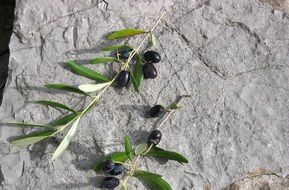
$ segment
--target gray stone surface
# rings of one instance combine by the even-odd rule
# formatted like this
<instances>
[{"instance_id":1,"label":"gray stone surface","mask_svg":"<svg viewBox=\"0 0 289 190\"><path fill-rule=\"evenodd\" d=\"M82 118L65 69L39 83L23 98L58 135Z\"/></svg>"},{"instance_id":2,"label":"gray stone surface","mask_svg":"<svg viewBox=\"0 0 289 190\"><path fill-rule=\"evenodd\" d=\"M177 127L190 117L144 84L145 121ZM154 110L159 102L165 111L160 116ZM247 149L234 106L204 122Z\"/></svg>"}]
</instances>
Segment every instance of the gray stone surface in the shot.
<instances>
[{"instance_id":1,"label":"gray stone surface","mask_svg":"<svg viewBox=\"0 0 289 190\"><path fill-rule=\"evenodd\" d=\"M75 85L91 81L73 74L65 68L64 63L71 59L76 59L83 63L92 58L103 54L98 50L105 45L103 35L111 31L126 27L142 27L149 28L163 7L167 13L156 31L160 42L156 48L164 59L156 66L160 73L155 81L145 81L141 95L136 94L132 88L122 90L111 88L104 96L96 109L81 121L79 129L73 143L60 159L52 162L50 158L63 136L33 145L27 148L18 148L11 145L7 139L32 131L1 126L0 134L0 180L2 189L97 189L102 178L89 169L96 159L103 154L122 149L123 135L127 133L132 135L134 143L141 142L156 121L144 117L145 110L156 103L169 104L180 94L191 94L192 98L185 101L186 106L180 111L176 112L163 129L163 139L160 146L180 152L189 157L190 163L182 166L174 162L169 162L165 165L149 160L143 165L152 171L161 173L171 184L174 189L221 189L242 178L257 168L263 168L284 177L289 173L289 135L288 122L289 104L288 100L289 78L289 19L288 15L253 0L169 1L128 1L108 0L108 11L102 2L82 0L59 1L23 0L17 2L14 32L10 43L11 53L9 67L13 71L9 76L0 113L0 121L21 120L39 122L46 122L61 116L59 111L30 103L34 100L49 98L79 107L84 106L80 97L47 90L40 86L49 82L67 83ZM90 66L112 77L113 71L119 69L114 65ZM133 180L130 184L131 189L147 189L140 183ZM133 38L131 43L139 42L140 38Z\"/></svg>"}]
</instances>

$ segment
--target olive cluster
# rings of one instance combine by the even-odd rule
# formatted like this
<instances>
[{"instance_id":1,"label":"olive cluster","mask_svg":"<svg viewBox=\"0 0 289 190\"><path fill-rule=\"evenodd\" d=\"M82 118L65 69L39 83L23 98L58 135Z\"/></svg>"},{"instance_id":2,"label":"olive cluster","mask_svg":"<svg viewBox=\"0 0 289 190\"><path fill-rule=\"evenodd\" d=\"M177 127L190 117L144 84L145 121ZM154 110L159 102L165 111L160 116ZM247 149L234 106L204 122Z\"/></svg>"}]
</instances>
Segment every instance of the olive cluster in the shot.
<instances>
[{"instance_id":1,"label":"olive cluster","mask_svg":"<svg viewBox=\"0 0 289 190\"><path fill-rule=\"evenodd\" d=\"M122 174L124 171L124 169L122 165L117 163L115 163L111 160L107 160L104 165L103 167L103 171L113 176L105 177L102 183L102 187L108 189L113 189L119 185L120 183L119 179L116 177L115 176Z\"/></svg>"},{"instance_id":2,"label":"olive cluster","mask_svg":"<svg viewBox=\"0 0 289 190\"><path fill-rule=\"evenodd\" d=\"M153 79L157 77L157 71L154 65L153 64L161 61L161 57L159 53L155 51L153 51L149 50L151 51L146 51L142 56L142 60L145 64L143 66L143 71L144 79ZM125 87L129 84L131 77L131 75L129 71L127 70L122 70L118 75L116 79L116 82L119 87ZM134 49L129 48L125 48L119 51L119 58L123 60L127 60L133 50Z\"/></svg>"},{"instance_id":3,"label":"olive cluster","mask_svg":"<svg viewBox=\"0 0 289 190\"><path fill-rule=\"evenodd\" d=\"M101 186L104 188L109 189L113 189L119 185L120 184L120 180L116 177L115 176L119 175L123 173L124 173L124 167L120 164L116 163L111 160L107 160L104 165L103 167L103 171L111 175L113 176L111 176L105 177L103 181ZM149 134L147 142L152 145L155 146L160 142L162 135L160 131L158 130L154 130Z\"/></svg>"}]
</instances>

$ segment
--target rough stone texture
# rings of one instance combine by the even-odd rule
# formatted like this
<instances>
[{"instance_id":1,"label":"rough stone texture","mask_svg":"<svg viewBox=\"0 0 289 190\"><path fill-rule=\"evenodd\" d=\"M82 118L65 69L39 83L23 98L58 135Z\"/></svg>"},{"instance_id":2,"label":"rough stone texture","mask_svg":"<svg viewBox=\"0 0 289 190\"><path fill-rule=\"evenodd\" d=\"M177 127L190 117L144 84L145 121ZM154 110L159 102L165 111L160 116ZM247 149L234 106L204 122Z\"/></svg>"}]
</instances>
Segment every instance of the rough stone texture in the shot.
<instances>
[{"instance_id":1,"label":"rough stone texture","mask_svg":"<svg viewBox=\"0 0 289 190\"><path fill-rule=\"evenodd\" d=\"M264 3L268 3L270 5L275 9L283 11L287 13L289 13L289 0L259 0Z\"/></svg>"},{"instance_id":2,"label":"rough stone texture","mask_svg":"<svg viewBox=\"0 0 289 190\"><path fill-rule=\"evenodd\" d=\"M96 175L90 168L96 159L103 154L122 149L123 136L127 133L132 135L134 143L142 142L156 121L144 117L145 110L156 103L169 104L180 94L191 94L193 98L186 100L184 109L175 113L162 129L164 138L160 144L161 147L181 152L189 158L190 163L183 166L173 162L162 164L148 160L145 165L152 171L161 173L171 184L174 189L217 189L230 188L230 184L245 177L258 168L281 176L269 175L259 180L264 180L271 184L270 180L283 181L289 170L289 134L288 123L289 104L287 96L289 87L289 16L281 12L273 10L265 4L252 0L229 0L193 1L184 0L166 1L128 1L109 0L108 11L103 2L80 0L61 1L23 0L17 2L14 32L10 45L11 53L9 68L13 71L9 76L0 113L0 121L19 120L39 122L47 122L61 115L59 111L30 103L34 100L49 98L79 107L83 106L83 101L80 97L44 89L42 85L50 82L67 83L75 85L91 81L73 74L64 67L68 59L76 59L85 64L89 59L103 54L98 50L105 45L103 35L113 30L128 27L149 27L158 16L162 8L168 12L157 29L160 43L157 48L163 58L162 62L156 65L160 75L153 81L145 81L141 95L136 94L132 88L120 90L112 88L104 96L96 109L81 121L78 132L71 146L60 159L52 162L50 158L63 136L45 141L26 148L18 148L11 145L7 139L32 131L1 126L0 139L1 188L6 189L97 189L102 176ZM106 74L112 76L117 67L113 65L99 65L92 67ZM144 185L133 180L130 184L131 189L147 189ZM141 40L137 37L130 42ZM289 186L284 181L284 188Z\"/></svg>"},{"instance_id":3,"label":"rough stone texture","mask_svg":"<svg viewBox=\"0 0 289 190\"><path fill-rule=\"evenodd\" d=\"M254 189L259 190L287 190L289 185L289 178L287 178L283 179L278 176L274 175L262 174L264 175L259 175L255 176L247 177L232 184L223 190L250 190Z\"/></svg>"}]
</instances>

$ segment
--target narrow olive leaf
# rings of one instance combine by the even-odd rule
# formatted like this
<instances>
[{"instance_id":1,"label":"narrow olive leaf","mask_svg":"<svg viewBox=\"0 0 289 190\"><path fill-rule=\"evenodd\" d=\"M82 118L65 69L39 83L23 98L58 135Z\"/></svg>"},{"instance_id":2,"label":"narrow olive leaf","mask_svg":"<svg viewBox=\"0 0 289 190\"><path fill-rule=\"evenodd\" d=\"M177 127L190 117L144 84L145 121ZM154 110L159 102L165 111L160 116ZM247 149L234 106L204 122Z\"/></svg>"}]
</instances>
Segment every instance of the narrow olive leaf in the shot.
<instances>
[{"instance_id":1,"label":"narrow olive leaf","mask_svg":"<svg viewBox=\"0 0 289 190\"><path fill-rule=\"evenodd\" d=\"M80 114L78 113L74 113L67 115L63 117L51 122L50 125L53 126L57 126L64 125L68 123L74 119Z\"/></svg>"},{"instance_id":2,"label":"narrow olive leaf","mask_svg":"<svg viewBox=\"0 0 289 190\"><path fill-rule=\"evenodd\" d=\"M144 30L140 29L128 28L130 29L124 29L117 31L113 32L107 36L108 41L109 40L113 40L123 38L129 37L141 34L146 33Z\"/></svg>"},{"instance_id":3,"label":"narrow olive leaf","mask_svg":"<svg viewBox=\"0 0 289 190\"><path fill-rule=\"evenodd\" d=\"M126 153L130 161L131 160L132 162L132 146L131 141L129 137L129 136L126 135L125 138L125 147Z\"/></svg>"},{"instance_id":4,"label":"narrow olive leaf","mask_svg":"<svg viewBox=\"0 0 289 190\"><path fill-rule=\"evenodd\" d=\"M110 82L106 82L108 83L93 84L83 84L78 86L79 89L83 91L88 93L90 92L94 92L99 90L109 85L110 84L112 83Z\"/></svg>"},{"instance_id":5,"label":"narrow olive leaf","mask_svg":"<svg viewBox=\"0 0 289 190\"><path fill-rule=\"evenodd\" d=\"M133 73L131 74L133 83L134 85L135 90L138 92L140 92L140 90L141 84L144 78L143 67L142 61L141 60L141 56L138 54L136 54L136 63Z\"/></svg>"},{"instance_id":6,"label":"narrow olive leaf","mask_svg":"<svg viewBox=\"0 0 289 190\"><path fill-rule=\"evenodd\" d=\"M121 190L128 190L127 183L126 181L122 183L120 189Z\"/></svg>"},{"instance_id":7,"label":"narrow olive leaf","mask_svg":"<svg viewBox=\"0 0 289 190\"><path fill-rule=\"evenodd\" d=\"M155 46L156 46L157 42L157 40L156 36L152 33L150 33L151 41L152 45Z\"/></svg>"},{"instance_id":8,"label":"narrow olive leaf","mask_svg":"<svg viewBox=\"0 0 289 190\"><path fill-rule=\"evenodd\" d=\"M91 64L107 63L110 62L120 62L117 58L113 57L98 57L96 58L92 60L91 59Z\"/></svg>"},{"instance_id":9,"label":"narrow olive leaf","mask_svg":"<svg viewBox=\"0 0 289 190\"><path fill-rule=\"evenodd\" d=\"M136 170L133 175L135 177L143 176L144 177L153 177L157 178L158 177L163 177L161 175L149 172L142 170Z\"/></svg>"},{"instance_id":10,"label":"narrow olive leaf","mask_svg":"<svg viewBox=\"0 0 289 190\"><path fill-rule=\"evenodd\" d=\"M149 156L165 158L170 160L174 160L179 162L182 163L188 163L189 161L182 155L176 152L168 151L157 148L154 148L144 155L145 156Z\"/></svg>"},{"instance_id":11,"label":"narrow olive leaf","mask_svg":"<svg viewBox=\"0 0 289 190\"><path fill-rule=\"evenodd\" d=\"M115 152L110 155L111 160L119 162L124 162L128 160L128 156L127 156L126 152Z\"/></svg>"},{"instance_id":12,"label":"narrow olive leaf","mask_svg":"<svg viewBox=\"0 0 289 190\"><path fill-rule=\"evenodd\" d=\"M12 141L12 144L16 146L25 146L36 143L50 137L51 136L57 131L55 130L48 130L46 131L36 132L23 136L20 137L15 140Z\"/></svg>"},{"instance_id":13,"label":"narrow olive leaf","mask_svg":"<svg viewBox=\"0 0 289 190\"><path fill-rule=\"evenodd\" d=\"M6 125L11 126L9 125L16 127L22 127L26 128L24 127L39 128L49 128L53 127L48 125L42 124L29 123L17 122L7 122L5 123L0 123L0 125Z\"/></svg>"},{"instance_id":14,"label":"narrow olive leaf","mask_svg":"<svg viewBox=\"0 0 289 190\"><path fill-rule=\"evenodd\" d=\"M72 112L76 112L75 110L61 103L53 101L45 100L38 100L40 101L36 101L36 103L49 106L53 107L58 108L64 109Z\"/></svg>"},{"instance_id":15,"label":"narrow olive leaf","mask_svg":"<svg viewBox=\"0 0 289 190\"><path fill-rule=\"evenodd\" d=\"M140 155L145 152L148 148L148 143L142 143L138 145L137 145L135 149L135 155Z\"/></svg>"},{"instance_id":16,"label":"narrow olive leaf","mask_svg":"<svg viewBox=\"0 0 289 190\"><path fill-rule=\"evenodd\" d=\"M64 84L46 84L48 85L44 85L48 88L60 90L71 92L80 94L84 95L88 95L88 94L82 91L75 87Z\"/></svg>"},{"instance_id":17,"label":"narrow olive leaf","mask_svg":"<svg viewBox=\"0 0 289 190\"><path fill-rule=\"evenodd\" d=\"M139 179L145 182L149 185L154 189L161 190L172 190L172 189L169 183L164 180L164 179L160 177L150 176L138 175L140 176L135 176Z\"/></svg>"},{"instance_id":18,"label":"narrow olive leaf","mask_svg":"<svg viewBox=\"0 0 289 190\"><path fill-rule=\"evenodd\" d=\"M125 44L117 44L119 45L114 45L108 46L102 49L104 51L114 51L125 48L130 48L134 49L130 46Z\"/></svg>"},{"instance_id":19,"label":"narrow olive leaf","mask_svg":"<svg viewBox=\"0 0 289 190\"><path fill-rule=\"evenodd\" d=\"M71 69L71 70L77 74L85 77L88 78L98 81L103 82L107 82L110 80L107 77L102 74L88 68L79 64L78 64L74 61L70 61L69 60L68 65Z\"/></svg>"},{"instance_id":20,"label":"narrow olive leaf","mask_svg":"<svg viewBox=\"0 0 289 190\"><path fill-rule=\"evenodd\" d=\"M53 155L52 160L54 160L58 158L58 157L62 155L62 154L66 149L70 143L72 139L76 132L78 126L79 120L80 122L80 117L78 117L74 122L72 126L61 143L56 150Z\"/></svg>"}]
</instances>

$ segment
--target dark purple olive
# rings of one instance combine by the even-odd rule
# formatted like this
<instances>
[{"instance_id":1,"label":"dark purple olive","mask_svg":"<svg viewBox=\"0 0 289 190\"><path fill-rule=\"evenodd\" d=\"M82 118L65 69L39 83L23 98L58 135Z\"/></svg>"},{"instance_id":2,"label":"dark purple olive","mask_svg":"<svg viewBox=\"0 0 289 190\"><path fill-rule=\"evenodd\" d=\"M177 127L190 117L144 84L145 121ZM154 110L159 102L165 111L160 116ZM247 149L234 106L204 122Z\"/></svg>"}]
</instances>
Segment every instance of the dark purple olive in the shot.
<instances>
[{"instance_id":1,"label":"dark purple olive","mask_svg":"<svg viewBox=\"0 0 289 190\"><path fill-rule=\"evenodd\" d=\"M148 143L150 143L154 145L154 146L158 144L160 142L162 135L160 131L158 130L153 130L150 134L148 138Z\"/></svg>"},{"instance_id":2,"label":"dark purple olive","mask_svg":"<svg viewBox=\"0 0 289 190\"><path fill-rule=\"evenodd\" d=\"M120 183L118 178L114 177L105 177L103 181L102 182L101 186L104 188L109 189L113 189L119 185Z\"/></svg>"},{"instance_id":3,"label":"dark purple olive","mask_svg":"<svg viewBox=\"0 0 289 190\"><path fill-rule=\"evenodd\" d=\"M161 58L160 54L158 52L154 51L146 51L143 55L143 60L144 58L145 62L150 63L156 63L160 62Z\"/></svg>"},{"instance_id":4,"label":"dark purple olive","mask_svg":"<svg viewBox=\"0 0 289 190\"><path fill-rule=\"evenodd\" d=\"M120 164L115 164L115 166L110 172L111 175L118 175L122 174L124 170L122 165Z\"/></svg>"},{"instance_id":5,"label":"dark purple olive","mask_svg":"<svg viewBox=\"0 0 289 190\"><path fill-rule=\"evenodd\" d=\"M103 171L105 172L109 172L113 170L115 167L115 163L111 160L107 160L104 165L103 167Z\"/></svg>"},{"instance_id":6,"label":"dark purple olive","mask_svg":"<svg viewBox=\"0 0 289 190\"><path fill-rule=\"evenodd\" d=\"M131 53L133 49L129 48L123 48L125 49L121 49L119 52L119 58L125 60L129 58L130 54Z\"/></svg>"},{"instance_id":7,"label":"dark purple olive","mask_svg":"<svg viewBox=\"0 0 289 190\"><path fill-rule=\"evenodd\" d=\"M123 87L127 86L130 80L130 75L129 71L123 71L125 70L121 71L118 75L116 79L116 82L119 87Z\"/></svg>"},{"instance_id":8,"label":"dark purple olive","mask_svg":"<svg viewBox=\"0 0 289 190\"><path fill-rule=\"evenodd\" d=\"M150 63L145 63L143 67L144 79L151 79L149 78L153 79L157 77L157 71L154 65Z\"/></svg>"},{"instance_id":9,"label":"dark purple olive","mask_svg":"<svg viewBox=\"0 0 289 190\"><path fill-rule=\"evenodd\" d=\"M156 105L149 110L149 115L154 118L159 117L165 113L165 108L161 105Z\"/></svg>"}]
</instances>

